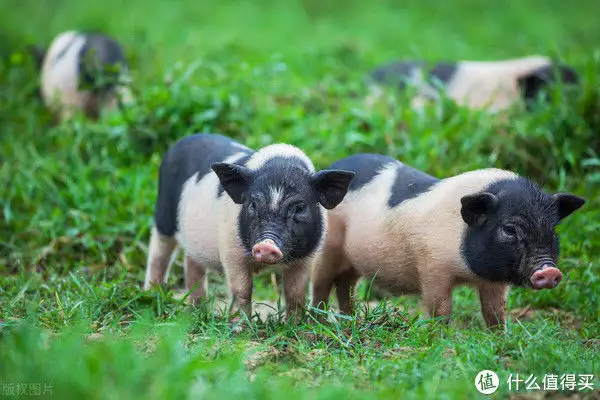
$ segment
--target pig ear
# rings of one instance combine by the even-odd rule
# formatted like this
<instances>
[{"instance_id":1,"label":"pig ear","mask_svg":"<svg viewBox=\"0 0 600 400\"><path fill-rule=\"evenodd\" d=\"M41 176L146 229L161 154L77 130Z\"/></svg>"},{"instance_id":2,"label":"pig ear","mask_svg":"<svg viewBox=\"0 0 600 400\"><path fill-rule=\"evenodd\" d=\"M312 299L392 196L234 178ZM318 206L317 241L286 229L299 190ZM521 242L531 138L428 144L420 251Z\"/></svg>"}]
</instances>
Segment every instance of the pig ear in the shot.
<instances>
[{"instance_id":1,"label":"pig ear","mask_svg":"<svg viewBox=\"0 0 600 400\"><path fill-rule=\"evenodd\" d=\"M342 201L348 190L350 184L355 175L355 172L340 170L322 170L316 173L315 173L312 179L312 184L318 195L318 199L320 204L327 209L332 209Z\"/></svg>"},{"instance_id":2,"label":"pig ear","mask_svg":"<svg viewBox=\"0 0 600 400\"><path fill-rule=\"evenodd\" d=\"M535 100L535 98L540 91L548 84L551 77L551 67L544 67L533 71L530 73L521 77L517 80L519 88L523 91L525 99Z\"/></svg>"},{"instance_id":3,"label":"pig ear","mask_svg":"<svg viewBox=\"0 0 600 400\"><path fill-rule=\"evenodd\" d=\"M489 214L496 210L499 200L496 196L488 192L483 192L465 196L461 198L461 205L462 203L461 213L463 220L470 226L480 226L486 221Z\"/></svg>"},{"instance_id":4,"label":"pig ear","mask_svg":"<svg viewBox=\"0 0 600 400\"><path fill-rule=\"evenodd\" d=\"M534 99L538 92L551 83L560 80L564 84L577 84L579 81L579 77L576 71L568 65L551 65L543 67L537 69L528 74L523 76L518 79L518 86L523 92L526 99Z\"/></svg>"},{"instance_id":5,"label":"pig ear","mask_svg":"<svg viewBox=\"0 0 600 400\"><path fill-rule=\"evenodd\" d=\"M551 196L558 204L559 216L560 220L561 220L568 216L585 204L586 200L582 198L569 193L557 193Z\"/></svg>"},{"instance_id":6,"label":"pig ear","mask_svg":"<svg viewBox=\"0 0 600 400\"><path fill-rule=\"evenodd\" d=\"M236 204L243 204L243 195L248 188L251 178L251 173L249 169L243 166L232 164L218 162L212 164L211 168L216 174L224 189L231 198Z\"/></svg>"}]
</instances>

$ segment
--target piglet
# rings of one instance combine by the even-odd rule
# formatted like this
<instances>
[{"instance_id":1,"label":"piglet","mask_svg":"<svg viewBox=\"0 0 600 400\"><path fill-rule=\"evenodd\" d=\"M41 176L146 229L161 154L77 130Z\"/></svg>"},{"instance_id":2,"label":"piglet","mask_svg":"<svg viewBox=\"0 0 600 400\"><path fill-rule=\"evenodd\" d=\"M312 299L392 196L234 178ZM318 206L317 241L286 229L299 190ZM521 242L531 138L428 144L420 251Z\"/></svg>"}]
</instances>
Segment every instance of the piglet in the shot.
<instances>
[{"instance_id":1,"label":"piglet","mask_svg":"<svg viewBox=\"0 0 600 400\"><path fill-rule=\"evenodd\" d=\"M532 109L532 101L552 85L560 82L571 85L578 85L580 78L572 66L554 61L546 56L533 55L525 57L484 61L480 60L467 60L428 62L421 60L405 60L387 63L376 68L366 78L370 93L367 99L368 105L373 103L382 95L382 86L393 85L402 90L408 86L414 87L417 91L412 99L412 106L418 110L431 100L440 100L443 91L449 99L454 100L457 104L474 109L486 109L493 112L503 111L523 100L528 109Z\"/></svg>"},{"instance_id":2,"label":"piglet","mask_svg":"<svg viewBox=\"0 0 600 400\"><path fill-rule=\"evenodd\" d=\"M563 276L557 265L559 254L559 240L555 231L556 225L584 204L585 200L572 194L564 193L547 194L532 181L509 171L497 169L475 170L444 179L438 179L387 156L372 154L359 154L337 161L330 168L354 171L356 175L342 203L329 212L329 230L323 250L315 260L312 278L313 305L323 307L334 284L341 312L352 313L352 293L358 279L363 276L393 295L415 294L421 296L426 309L433 316L449 316L452 308L452 290L456 285L469 284L478 289L483 316L488 326L504 325L508 285L526 286L537 290L556 288Z\"/></svg>"},{"instance_id":3,"label":"piglet","mask_svg":"<svg viewBox=\"0 0 600 400\"><path fill-rule=\"evenodd\" d=\"M326 170L316 171L311 161L299 148L286 144L274 144L255 151L224 136L216 134L196 134L179 140L167 151L159 170L158 193L151 235L144 288L149 289L153 283L160 284L165 282L174 249L178 245L186 252L184 262L186 286L189 291L197 284L190 296L195 303L201 300L206 294L206 271L212 269L223 272L232 298L247 316L251 317L252 273L263 267L270 266L282 269L288 317L304 308L310 259L321 249L327 226L326 209L333 209L344 197L354 173L341 170Z\"/></svg>"},{"instance_id":4,"label":"piglet","mask_svg":"<svg viewBox=\"0 0 600 400\"><path fill-rule=\"evenodd\" d=\"M101 33L87 33L75 31L65 31L56 36L47 49L36 46L31 47L40 71L41 79L41 88L40 93L45 105L63 122L78 112L82 112L91 119L97 119L104 110L112 110L117 108L119 99L124 104L132 102L132 95L127 85L130 80L128 65L121 47L113 38Z\"/></svg>"}]
</instances>

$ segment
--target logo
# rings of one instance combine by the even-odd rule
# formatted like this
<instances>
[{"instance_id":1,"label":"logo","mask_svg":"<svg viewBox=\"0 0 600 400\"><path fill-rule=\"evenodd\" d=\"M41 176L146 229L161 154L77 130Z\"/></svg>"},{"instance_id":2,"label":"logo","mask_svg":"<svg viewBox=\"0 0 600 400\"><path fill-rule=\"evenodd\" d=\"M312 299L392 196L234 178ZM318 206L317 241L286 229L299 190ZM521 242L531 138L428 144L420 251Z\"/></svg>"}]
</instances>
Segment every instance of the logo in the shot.
<instances>
[{"instance_id":1,"label":"logo","mask_svg":"<svg viewBox=\"0 0 600 400\"><path fill-rule=\"evenodd\" d=\"M476 389L481 393L487 395L491 394L497 391L499 384L499 379L498 375L494 372L489 370L481 370L476 376L474 382Z\"/></svg>"}]
</instances>

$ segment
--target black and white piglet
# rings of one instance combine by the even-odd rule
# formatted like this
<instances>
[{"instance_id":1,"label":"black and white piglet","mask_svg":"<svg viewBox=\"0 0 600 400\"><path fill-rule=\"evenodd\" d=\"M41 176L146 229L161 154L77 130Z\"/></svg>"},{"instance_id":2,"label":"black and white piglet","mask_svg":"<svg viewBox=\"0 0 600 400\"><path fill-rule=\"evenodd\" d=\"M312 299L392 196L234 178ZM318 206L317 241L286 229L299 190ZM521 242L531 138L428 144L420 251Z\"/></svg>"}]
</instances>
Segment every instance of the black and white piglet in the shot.
<instances>
[{"instance_id":1,"label":"black and white piglet","mask_svg":"<svg viewBox=\"0 0 600 400\"><path fill-rule=\"evenodd\" d=\"M253 280L253 272L266 265L276 265L283 268L284 289L288 315L304 307L310 261L322 245L327 226L326 209L333 209L343 198L355 173L338 170L315 171L312 161L299 149L287 144L275 144L254 151L224 136L216 134L197 134L179 140L165 155L160 167L154 226L151 235L144 288L148 289L152 284L165 282L174 249L178 243L185 252L185 278L188 291L199 284L190 296L195 302L204 297L206 289L206 273L209 268L224 272L230 293L240 309L250 317Z\"/></svg>"},{"instance_id":2,"label":"black and white piglet","mask_svg":"<svg viewBox=\"0 0 600 400\"><path fill-rule=\"evenodd\" d=\"M74 31L66 31L56 36L46 51L38 47L32 47L40 70L41 80L40 94L46 106L56 114L60 120L68 119L76 112L84 112L86 116L92 119L97 119L104 110L113 110L118 106L118 96L124 104L131 102L132 96L127 84L130 80L128 65L120 45L113 39L106 35L97 33L86 33Z\"/></svg>"},{"instance_id":3,"label":"black and white piglet","mask_svg":"<svg viewBox=\"0 0 600 400\"><path fill-rule=\"evenodd\" d=\"M416 87L416 94L412 102L413 107L420 108L429 101L440 99L442 90L446 96L460 105L475 109L486 109L493 112L507 109L523 99L529 108L530 100L536 99L538 94L559 80L566 84L577 84L579 79L575 70L570 66L553 62L550 58L542 56L531 56L519 58L490 61L463 61L430 63L416 60L393 62L379 67L370 73L367 79L371 90L368 103L373 102L382 94L381 85L395 85L401 90L409 86Z\"/></svg>"},{"instance_id":4,"label":"black and white piglet","mask_svg":"<svg viewBox=\"0 0 600 400\"><path fill-rule=\"evenodd\" d=\"M315 260L312 278L313 305L323 306L334 284L342 313L352 313L352 290L360 277L366 278L393 295L420 294L426 309L432 316L447 316L451 313L453 288L460 284L470 284L478 289L484 318L488 325L503 324L505 319L506 298L509 285L527 286L535 289L554 288L563 277L556 264L559 256L559 240L555 231L557 224L584 204L584 199L568 193L547 194L533 182L512 172L498 169L475 170L441 180L405 165L390 157L372 154L359 154L337 161L330 168L354 171L356 175L343 201L333 210L329 211L328 234L323 250Z\"/></svg>"}]
</instances>

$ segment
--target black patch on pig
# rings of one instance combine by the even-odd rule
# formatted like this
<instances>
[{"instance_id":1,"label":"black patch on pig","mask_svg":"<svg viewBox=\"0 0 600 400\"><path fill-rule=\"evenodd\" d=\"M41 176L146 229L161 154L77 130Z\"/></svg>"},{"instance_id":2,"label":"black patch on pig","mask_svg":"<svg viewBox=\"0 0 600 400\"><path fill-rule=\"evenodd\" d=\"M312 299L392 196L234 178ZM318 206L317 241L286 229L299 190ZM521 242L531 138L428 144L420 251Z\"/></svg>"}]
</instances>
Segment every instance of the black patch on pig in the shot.
<instances>
[{"instance_id":1,"label":"black patch on pig","mask_svg":"<svg viewBox=\"0 0 600 400\"><path fill-rule=\"evenodd\" d=\"M106 91L112 89L117 83L118 78L122 70L127 67L127 63L120 45L113 39L105 35L96 33L87 33L85 42L79 53L79 68L81 88L88 88L95 92Z\"/></svg>"},{"instance_id":2,"label":"black patch on pig","mask_svg":"<svg viewBox=\"0 0 600 400\"><path fill-rule=\"evenodd\" d=\"M338 169L352 171L356 174L349 187L349 191L355 191L359 190L373 180L385 166L391 163L398 163L397 159L387 156L378 154L363 153L350 156L337 161L330 165L329 169Z\"/></svg>"},{"instance_id":3,"label":"black patch on pig","mask_svg":"<svg viewBox=\"0 0 600 400\"><path fill-rule=\"evenodd\" d=\"M400 89L404 89L406 86L406 81L411 78L414 71L423 67L424 67L425 63L421 61L398 61L390 63L381 66L372 71L369 78L376 82L391 85L396 85Z\"/></svg>"},{"instance_id":4,"label":"black patch on pig","mask_svg":"<svg viewBox=\"0 0 600 400\"><path fill-rule=\"evenodd\" d=\"M467 225L463 235L461 253L467 265L476 275L491 281L511 283L517 285L528 285L531 274L546 260L556 264L559 254L559 240L554 228L560 221L558 204L552 196L542 191L540 187L526 178L519 178L515 180L501 180L487 187L482 191L492 194L485 202L470 202L471 212L462 211L464 216L468 214L471 225Z\"/></svg>"},{"instance_id":5,"label":"black patch on pig","mask_svg":"<svg viewBox=\"0 0 600 400\"><path fill-rule=\"evenodd\" d=\"M179 140L167 151L161 163L159 171L158 194L154 213L156 229L162 234L168 236L174 236L178 227L177 213L183 185L190 177L196 174L198 181L211 171L212 163L220 161L236 153L243 152L249 155L253 151L246 151L236 146L232 146L235 142L227 137L217 134L195 134Z\"/></svg>"},{"instance_id":6,"label":"black patch on pig","mask_svg":"<svg viewBox=\"0 0 600 400\"><path fill-rule=\"evenodd\" d=\"M370 78L374 81L379 83L391 85L397 85L397 88L401 90L406 88L406 83L413 79L413 75L417 70L421 70L426 81L431 81L434 79L444 84L448 84L455 74L458 67L457 63L453 62L440 62L432 64L426 61L418 60L394 62L378 67L370 74Z\"/></svg>"},{"instance_id":7,"label":"black patch on pig","mask_svg":"<svg viewBox=\"0 0 600 400\"><path fill-rule=\"evenodd\" d=\"M361 153L344 158L334 163L329 167L332 169L340 169L355 172L356 174L350 185L349 191L357 191L369 183L387 166L394 163L398 171L388 199L388 205L391 209L404 201L417 196L428 190L431 186L440 180L418 170L412 168L401 163L393 157L377 154L365 153Z\"/></svg>"},{"instance_id":8,"label":"black patch on pig","mask_svg":"<svg viewBox=\"0 0 600 400\"><path fill-rule=\"evenodd\" d=\"M456 73L458 66L456 63L445 62L441 62L436 64L429 72L428 76L430 81L434 78L443 84L446 85L452 80Z\"/></svg>"},{"instance_id":9,"label":"black patch on pig","mask_svg":"<svg viewBox=\"0 0 600 400\"><path fill-rule=\"evenodd\" d=\"M398 171L388 201L388 206L392 208L427 191L440 180L427 174L403 164L398 163L397 170Z\"/></svg>"}]
</instances>

